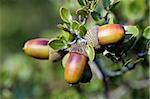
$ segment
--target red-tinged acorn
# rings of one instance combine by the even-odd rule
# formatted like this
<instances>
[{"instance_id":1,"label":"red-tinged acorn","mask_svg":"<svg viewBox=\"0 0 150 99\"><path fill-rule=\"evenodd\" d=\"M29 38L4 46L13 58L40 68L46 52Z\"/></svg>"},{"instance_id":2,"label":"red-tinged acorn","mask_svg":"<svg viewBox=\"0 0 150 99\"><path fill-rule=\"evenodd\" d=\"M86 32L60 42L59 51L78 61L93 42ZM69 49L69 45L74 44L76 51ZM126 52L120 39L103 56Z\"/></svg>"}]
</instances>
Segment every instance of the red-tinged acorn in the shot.
<instances>
[{"instance_id":1,"label":"red-tinged acorn","mask_svg":"<svg viewBox=\"0 0 150 99\"><path fill-rule=\"evenodd\" d=\"M108 24L101 26L97 26L89 30L85 36L86 41L87 39L87 43L88 43L95 47L95 46L102 45L107 45L116 43L120 41L124 38L125 34L125 31L123 25L119 24Z\"/></svg>"},{"instance_id":2,"label":"red-tinged acorn","mask_svg":"<svg viewBox=\"0 0 150 99\"><path fill-rule=\"evenodd\" d=\"M67 59L66 57L65 63L63 63L65 69L64 72L64 78L67 83L72 84L77 84L81 79L83 75L85 68L87 65L88 59L85 52L85 45L83 44L76 44L72 46L72 50L67 54Z\"/></svg>"},{"instance_id":3,"label":"red-tinged acorn","mask_svg":"<svg viewBox=\"0 0 150 99\"><path fill-rule=\"evenodd\" d=\"M41 38L37 38L39 39L33 39L26 42L23 49L26 54L35 58L40 59L48 59L49 57L49 49L48 42L49 44L49 39Z\"/></svg>"}]
</instances>

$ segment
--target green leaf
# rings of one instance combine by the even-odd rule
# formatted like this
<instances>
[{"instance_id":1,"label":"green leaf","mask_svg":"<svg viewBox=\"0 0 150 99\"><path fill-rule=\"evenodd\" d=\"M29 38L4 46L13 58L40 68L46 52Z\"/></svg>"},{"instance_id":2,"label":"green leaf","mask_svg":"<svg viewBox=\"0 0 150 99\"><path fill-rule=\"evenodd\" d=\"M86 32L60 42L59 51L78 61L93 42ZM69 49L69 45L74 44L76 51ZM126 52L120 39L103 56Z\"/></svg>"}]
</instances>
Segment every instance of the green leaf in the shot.
<instances>
[{"instance_id":1,"label":"green leaf","mask_svg":"<svg viewBox=\"0 0 150 99\"><path fill-rule=\"evenodd\" d=\"M70 23L72 21L72 17L70 11L65 8L60 8L60 16L62 20L68 23Z\"/></svg>"},{"instance_id":2,"label":"green leaf","mask_svg":"<svg viewBox=\"0 0 150 99\"><path fill-rule=\"evenodd\" d=\"M96 21L98 21L101 17L100 13L99 13L95 11L91 13L92 18Z\"/></svg>"},{"instance_id":3,"label":"green leaf","mask_svg":"<svg viewBox=\"0 0 150 99\"><path fill-rule=\"evenodd\" d=\"M126 33L127 34L131 34L135 37L137 37L139 35L139 31L137 27L135 26L124 26Z\"/></svg>"},{"instance_id":4,"label":"green leaf","mask_svg":"<svg viewBox=\"0 0 150 99\"><path fill-rule=\"evenodd\" d=\"M66 46L66 45L63 41L63 40L56 39L54 40L50 42L49 41L49 46L55 50L59 50L67 47Z\"/></svg>"},{"instance_id":5,"label":"green leaf","mask_svg":"<svg viewBox=\"0 0 150 99\"><path fill-rule=\"evenodd\" d=\"M87 30L83 25L80 25L79 30L79 35L82 37L86 34Z\"/></svg>"},{"instance_id":6,"label":"green leaf","mask_svg":"<svg viewBox=\"0 0 150 99\"><path fill-rule=\"evenodd\" d=\"M95 56L95 52L93 46L89 45L88 44L86 49L85 49L89 59L89 62L92 62L94 60Z\"/></svg>"},{"instance_id":7,"label":"green leaf","mask_svg":"<svg viewBox=\"0 0 150 99\"><path fill-rule=\"evenodd\" d=\"M57 27L65 31L68 27L65 23L63 24L58 24Z\"/></svg>"},{"instance_id":8,"label":"green leaf","mask_svg":"<svg viewBox=\"0 0 150 99\"><path fill-rule=\"evenodd\" d=\"M114 21L113 16L110 16L108 24L109 23L110 24L114 24Z\"/></svg>"},{"instance_id":9,"label":"green leaf","mask_svg":"<svg viewBox=\"0 0 150 99\"><path fill-rule=\"evenodd\" d=\"M100 26L104 24L105 20L103 17L102 19L101 19L97 21L96 20L96 25L99 25Z\"/></svg>"},{"instance_id":10,"label":"green leaf","mask_svg":"<svg viewBox=\"0 0 150 99\"><path fill-rule=\"evenodd\" d=\"M109 10L109 8L111 1L109 0L101 0L103 1L103 5L106 10Z\"/></svg>"},{"instance_id":11,"label":"green leaf","mask_svg":"<svg viewBox=\"0 0 150 99\"><path fill-rule=\"evenodd\" d=\"M72 35L65 31L64 32L63 30L61 35L59 35L59 40L66 40L64 41L69 42L73 40L74 38Z\"/></svg>"},{"instance_id":12,"label":"green leaf","mask_svg":"<svg viewBox=\"0 0 150 99\"><path fill-rule=\"evenodd\" d=\"M150 39L150 26L147 26L144 30L143 36L147 39Z\"/></svg>"},{"instance_id":13,"label":"green leaf","mask_svg":"<svg viewBox=\"0 0 150 99\"><path fill-rule=\"evenodd\" d=\"M114 8L118 3L119 5L120 0L112 0L114 1L110 3L112 4L109 5L111 5L110 10Z\"/></svg>"},{"instance_id":14,"label":"green leaf","mask_svg":"<svg viewBox=\"0 0 150 99\"><path fill-rule=\"evenodd\" d=\"M79 22L75 21L73 21L71 25L71 29L74 31L77 31L80 25Z\"/></svg>"},{"instance_id":15,"label":"green leaf","mask_svg":"<svg viewBox=\"0 0 150 99\"><path fill-rule=\"evenodd\" d=\"M69 54L69 53L65 55L62 60L62 64L64 68L65 68L67 60L68 60Z\"/></svg>"},{"instance_id":16,"label":"green leaf","mask_svg":"<svg viewBox=\"0 0 150 99\"><path fill-rule=\"evenodd\" d=\"M78 2L81 6L85 6L85 0L78 0Z\"/></svg>"},{"instance_id":17,"label":"green leaf","mask_svg":"<svg viewBox=\"0 0 150 99\"><path fill-rule=\"evenodd\" d=\"M77 11L77 14L82 16L83 17L87 17L88 15L87 11L83 9L81 9Z\"/></svg>"}]
</instances>

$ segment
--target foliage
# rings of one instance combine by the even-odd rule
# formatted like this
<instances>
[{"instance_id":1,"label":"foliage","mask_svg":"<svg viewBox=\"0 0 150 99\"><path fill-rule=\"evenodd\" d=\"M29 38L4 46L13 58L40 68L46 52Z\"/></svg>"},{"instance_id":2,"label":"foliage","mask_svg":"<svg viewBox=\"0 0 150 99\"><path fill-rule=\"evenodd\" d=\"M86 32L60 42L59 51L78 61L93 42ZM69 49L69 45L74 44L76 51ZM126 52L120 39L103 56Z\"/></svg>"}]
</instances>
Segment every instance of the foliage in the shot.
<instances>
[{"instance_id":1,"label":"foliage","mask_svg":"<svg viewBox=\"0 0 150 99\"><path fill-rule=\"evenodd\" d=\"M61 62L54 63L50 63L47 61L40 61L29 57L23 54L22 49L22 45L26 40L35 38L39 37L50 38L54 38L49 43L50 47L58 51L66 50L66 51L70 50L70 46L75 42L84 40L84 37L89 29L95 25L100 25L115 23L124 24L126 35L122 45L124 45L123 48L118 45L105 46L103 47L109 51L104 54L100 53L98 54L94 47L89 44L86 50L87 51L90 63L92 63L96 56L103 70L106 74L110 76L109 81L110 92L114 93L115 99L138 99L136 98L148 99L149 98L147 82L147 79L149 79L149 61L150 57L147 53L150 51L149 44L149 17L148 12L150 7L148 7L148 0L75 0L59 0L55 1L31 0L22 1L16 0L10 0L6 1L1 1L0 12L1 12L0 17L0 25L0 33L1 41L0 52L1 63L0 70L0 97L7 99L24 99L28 98L37 99L44 99L51 98L58 99L60 98L65 99L71 97L72 99L99 98L104 98L104 93L105 88L103 84L103 75L99 80L94 73L92 80L88 83L70 87L66 83L63 78L63 67L61 66ZM131 65L136 64L135 68L133 70ZM56 23L60 23L57 29L56 27ZM58 12L60 12L60 19L58 16ZM119 53L119 55L114 55L114 53ZM121 92L124 94L117 94ZM122 63L123 60L126 63Z\"/></svg>"}]
</instances>

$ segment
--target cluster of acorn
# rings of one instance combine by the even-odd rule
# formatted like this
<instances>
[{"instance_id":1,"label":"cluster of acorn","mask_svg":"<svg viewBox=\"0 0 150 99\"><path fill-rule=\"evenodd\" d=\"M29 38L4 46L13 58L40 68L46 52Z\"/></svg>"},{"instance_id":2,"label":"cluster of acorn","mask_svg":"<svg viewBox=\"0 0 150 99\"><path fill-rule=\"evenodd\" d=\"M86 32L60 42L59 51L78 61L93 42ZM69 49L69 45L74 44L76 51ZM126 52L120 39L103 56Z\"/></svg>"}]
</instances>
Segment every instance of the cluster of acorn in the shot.
<instances>
[{"instance_id":1,"label":"cluster of acorn","mask_svg":"<svg viewBox=\"0 0 150 99\"><path fill-rule=\"evenodd\" d=\"M75 44L71 46L71 50L65 56L65 62L63 63L64 71L64 78L67 83L72 84L76 84L80 82L85 83L90 81L92 77L92 73L90 68L88 64L88 58L86 54L85 49L86 45L89 44L93 46L93 47L107 45L116 43L123 39L125 35L125 31L123 25L117 24L106 24L108 25L98 26L97 26L89 30L84 37L87 42L85 43L83 43ZM53 51L50 53L55 53L55 51L51 49L52 50L49 50L50 48L48 44L49 44L49 40L47 39L34 39L26 42L23 49L26 54L35 58L42 59L49 59L47 58L52 57L54 56L49 56L50 51ZM59 54L58 56L56 52L56 56L59 57Z\"/></svg>"}]
</instances>

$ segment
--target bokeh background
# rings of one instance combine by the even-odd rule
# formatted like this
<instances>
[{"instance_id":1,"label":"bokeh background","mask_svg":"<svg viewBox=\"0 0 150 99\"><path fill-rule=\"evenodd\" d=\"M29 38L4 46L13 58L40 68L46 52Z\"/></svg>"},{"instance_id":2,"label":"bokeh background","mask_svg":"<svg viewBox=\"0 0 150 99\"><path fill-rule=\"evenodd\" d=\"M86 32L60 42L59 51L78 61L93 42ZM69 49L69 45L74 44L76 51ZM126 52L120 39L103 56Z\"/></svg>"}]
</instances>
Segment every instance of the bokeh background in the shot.
<instances>
[{"instance_id":1,"label":"bokeh background","mask_svg":"<svg viewBox=\"0 0 150 99\"><path fill-rule=\"evenodd\" d=\"M43 60L45 61L34 59L24 54L22 49L24 44L27 40L40 37L47 38L51 38L57 36L61 31L57 28L57 24L62 22L59 16L59 8L62 6L74 11L81 7L79 5L76 0L0 0L0 99L104 99L104 88L102 80L98 80L94 74L90 83L82 84L79 86L70 87L63 79L63 68L61 65L61 61L53 64L47 60ZM127 73L121 76L112 78L112 81L110 85L112 91L116 91L115 97L117 97L113 99L149 99L149 87L145 79L149 78L149 56L145 56L145 61L137 66L134 70ZM146 26L150 25L150 4L149 0L122 0L113 10L113 14L115 17L117 23L137 25L140 30L141 34ZM101 56L102 65L111 70L115 69L119 67L118 65L113 63L108 59ZM125 87L125 83L131 82L129 88ZM132 87L133 81L137 81L136 85ZM135 51L141 48L142 44L135 49ZM131 54L131 58L135 56ZM93 26L89 24L89 27ZM144 86L138 86L142 84Z\"/></svg>"}]
</instances>

